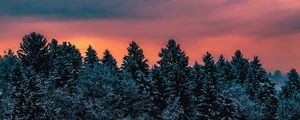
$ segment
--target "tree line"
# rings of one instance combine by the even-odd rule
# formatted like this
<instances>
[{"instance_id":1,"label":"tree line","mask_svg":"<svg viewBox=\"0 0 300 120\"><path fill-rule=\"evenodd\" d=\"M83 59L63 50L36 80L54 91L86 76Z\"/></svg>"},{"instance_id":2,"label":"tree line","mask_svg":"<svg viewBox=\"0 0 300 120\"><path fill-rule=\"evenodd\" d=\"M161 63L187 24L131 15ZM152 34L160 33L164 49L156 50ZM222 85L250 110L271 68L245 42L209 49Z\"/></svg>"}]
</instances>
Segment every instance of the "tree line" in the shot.
<instances>
[{"instance_id":1,"label":"tree line","mask_svg":"<svg viewBox=\"0 0 300 120\"><path fill-rule=\"evenodd\" d=\"M59 45L57 40L53 39L49 42L43 35L34 32L24 36L19 49L15 55L12 50L8 50L3 57L0 57L0 119L29 120L45 120L52 119L56 120L67 119L72 119L135 120L151 120L155 119L170 120L296 120L300 118L300 81L298 73L295 69L291 69L288 75L288 80L281 90L275 90L274 85L270 80L268 73L263 67L257 55L251 60L245 58L240 50L236 51L230 60L226 60L222 54L216 61L208 51L202 58L203 64L195 62L193 66L189 66L189 58L177 42L171 38L166 45L159 53L160 60L152 67L148 66L148 61L145 57L143 51L136 42L132 41L127 49L128 53L124 56L123 61L120 67L117 66L117 61L112 55L109 50L105 50L102 58L98 57L97 52L90 45L85 53L84 58L74 44L68 42L64 42Z\"/></svg>"}]
</instances>

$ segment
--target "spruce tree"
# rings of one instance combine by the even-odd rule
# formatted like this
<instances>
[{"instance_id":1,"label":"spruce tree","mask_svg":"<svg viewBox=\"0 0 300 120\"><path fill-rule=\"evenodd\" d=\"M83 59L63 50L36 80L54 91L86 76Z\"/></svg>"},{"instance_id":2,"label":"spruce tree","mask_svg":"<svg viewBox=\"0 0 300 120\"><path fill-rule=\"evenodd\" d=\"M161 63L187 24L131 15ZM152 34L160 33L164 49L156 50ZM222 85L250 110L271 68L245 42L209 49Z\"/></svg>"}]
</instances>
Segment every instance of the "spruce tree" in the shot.
<instances>
[{"instance_id":1,"label":"spruce tree","mask_svg":"<svg viewBox=\"0 0 300 120\"><path fill-rule=\"evenodd\" d=\"M250 62L247 79L248 85L247 92L252 99L257 99L261 100L263 99L261 95L258 95L263 91L260 91L260 85L263 85L260 83L266 83L267 75L263 68L260 66L262 66L258 58L259 57L254 57L254 60Z\"/></svg>"},{"instance_id":2,"label":"spruce tree","mask_svg":"<svg viewBox=\"0 0 300 120\"><path fill-rule=\"evenodd\" d=\"M160 59L161 58L158 62L160 66L160 72L162 79L162 83L167 87L162 90L165 93L160 93L166 96L165 102L166 104L169 99L175 99L175 97L179 97L179 101L183 108L185 113L185 115L181 115L181 119L185 119L190 112L190 95L192 91L191 84L192 81L189 80L190 75L190 70L191 70L188 66L188 58L183 50L181 50L180 45L175 42L176 41L172 39L168 41L166 48L163 48L159 54Z\"/></svg>"},{"instance_id":3,"label":"spruce tree","mask_svg":"<svg viewBox=\"0 0 300 120\"><path fill-rule=\"evenodd\" d=\"M21 68L19 64L17 64L16 68L14 68L12 79L13 90L11 94L12 96L12 112L10 113L11 115L11 119L20 120L25 120L26 111L25 106L26 101L26 96L24 94L24 85L25 81L24 76L21 70Z\"/></svg>"},{"instance_id":4,"label":"spruce tree","mask_svg":"<svg viewBox=\"0 0 300 120\"><path fill-rule=\"evenodd\" d=\"M253 60L253 61L250 62L249 67L247 79L247 92L252 100L257 100L261 102L265 105L266 109L264 113L264 119L269 120L273 120L277 119L277 114L276 116L278 98L276 97L275 92L274 84L271 83L268 77L268 73L263 69L261 64L260 61L256 55Z\"/></svg>"},{"instance_id":5,"label":"spruce tree","mask_svg":"<svg viewBox=\"0 0 300 120\"><path fill-rule=\"evenodd\" d=\"M297 73L296 69L291 69L289 73L288 74L288 81L287 81L285 86L283 86L282 91L283 89L282 93L283 97L288 98L293 97L293 95L292 97L293 93L298 92L299 94L300 90L300 80L298 72Z\"/></svg>"},{"instance_id":6,"label":"spruce tree","mask_svg":"<svg viewBox=\"0 0 300 120\"><path fill-rule=\"evenodd\" d=\"M24 36L22 42L20 45L20 50L18 50L18 55L21 60L21 61L25 67L25 68L29 68L37 72L40 72L47 75L48 74L49 64L49 58L48 51L49 53L49 48L47 44L47 39L42 35L38 33L33 32Z\"/></svg>"},{"instance_id":7,"label":"spruce tree","mask_svg":"<svg viewBox=\"0 0 300 120\"><path fill-rule=\"evenodd\" d=\"M62 43L62 44L58 46L57 50L52 53L56 54L56 58L54 58L52 59L52 63L51 76L56 78L54 81L58 88L59 86L61 87L67 84L69 84L68 86L71 87L71 85L70 84L74 82L71 81L76 81L78 77L80 69L81 69L82 65L82 58L80 53L78 49L73 45L69 43L65 42Z\"/></svg>"},{"instance_id":8,"label":"spruce tree","mask_svg":"<svg viewBox=\"0 0 300 120\"><path fill-rule=\"evenodd\" d=\"M91 65L95 63L99 63L99 61L100 61L98 57L95 48L94 50L90 44L89 46L86 53L86 57L84 59L84 63L86 64L90 64Z\"/></svg>"},{"instance_id":9,"label":"spruce tree","mask_svg":"<svg viewBox=\"0 0 300 120\"><path fill-rule=\"evenodd\" d=\"M11 96L14 89L12 88L14 87L13 85L14 77L16 77L14 74L18 65L19 66L20 62L16 55L15 56L13 52L10 48L5 54L3 57L4 58L0 60L0 95L0 119L11 119L11 106L12 96Z\"/></svg>"},{"instance_id":10,"label":"spruce tree","mask_svg":"<svg viewBox=\"0 0 300 120\"><path fill-rule=\"evenodd\" d=\"M237 50L232 58L232 59L231 63L233 67L233 71L234 75L235 78L238 83L245 83L247 78L247 73L248 63L248 59L244 58L243 55L240 50Z\"/></svg>"},{"instance_id":11,"label":"spruce tree","mask_svg":"<svg viewBox=\"0 0 300 120\"><path fill-rule=\"evenodd\" d=\"M129 73L133 80L136 80L137 83L141 92L145 91L148 92L150 84L147 78L149 75L149 67L147 63L148 61L144 56L143 50L142 50L136 42L132 41L127 49L128 50L128 54L123 58L123 62L121 66L121 70L124 72L125 72Z\"/></svg>"},{"instance_id":12,"label":"spruce tree","mask_svg":"<svg viewBox=\"0 0 300 120\"><path fill-rule=\"evenodd\" d=\"M228 61L226 61L223 55L221 55L218 60L216 64L217 70L218 74L217 72L218 81L222 83L226 83L224 84L231 82L234 78L232 70L232 66L231 65Z\"/></svg>"},{"instance_id":13,"label":"spruce tree","mask_svg":"<svg viewBox=\"0 0 300 120\"><path fill-rule=\"evenodd\" d=\"M101 60L101 63L108 67L115 72L117 72L118 68L117 65L117 61L116 60L112 55L109 50L106 49L103 54L103 56Z\"/></svg>"},{"instance_id":14,"label":"spruce tree","mask_svg":"<svg viewBox=\"0 0 300 120\"><path fill-rule=\"evenodd\" d=\"M235 104L233 99L232 99L227 96L226 96L222 98L222 102L220 108L220 112L219 119L222 120L239 120L241 119L239 114L238 112L238 108Z\"/></svg>"},{"instance_id":15,"label":"spruce tree","mask_svg":"<svg viewBox=\"0 0 300 120\"><path fill-rule=\"evenodd\" d=\"M42 74L31 72L31 77L28 79L27 84L25 88L26 101L25 104L25 110L26 112L25 119L42 119L40 120L46 119L46 109L45 105L46 106L44 102L43 97L45 97L46 92L44 86L43 82L44 83L46 79L44 75Z\"/></svg>"},{"instance_id":16,"label":"spruce tree","mask_svg":"<svg viewBox=\"0 0 300 120\"><path fill-rule=\"evenodd\" d=\"M198 99L199 101L197 105L197 109L196 109L198 112L195 117L198 119L205 119L203 120L212 119L219 119L220 113L219 108L222 104L222 99L219 92L217 90L217 82L218 84L217 77L217 70L215 64L215 63L211 54L207 52L205 56L203 57L204 67L203 65L204 74L204 78L203 80L204 84L202 88L201 89L201 94Z\"/></svg>"},{"instance_id":17,"label":"spruce tree","mask_svg":"<svg viewBox=\"0 0 300 120\"><path fill-rule=\"evenodd\" d=\"M121 66L121 69L126 72L130 73L133 79L137 79L140 72L143 75L148 76L149 74L149 67L147 63L148 61L145 57L143 51L136 42L132 41L127 49L128 50L128 54L123 58L123 62Z\"/></svg>"}]
</instances>

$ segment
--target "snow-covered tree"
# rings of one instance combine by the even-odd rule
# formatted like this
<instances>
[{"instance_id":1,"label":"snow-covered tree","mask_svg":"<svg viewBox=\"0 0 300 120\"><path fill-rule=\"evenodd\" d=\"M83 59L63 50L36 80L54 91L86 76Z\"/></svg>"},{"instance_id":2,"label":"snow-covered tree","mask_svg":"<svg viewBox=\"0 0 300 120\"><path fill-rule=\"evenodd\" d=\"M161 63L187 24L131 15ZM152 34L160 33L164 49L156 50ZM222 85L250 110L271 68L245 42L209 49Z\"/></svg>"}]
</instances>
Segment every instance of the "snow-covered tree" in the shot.
<instances>
[{"instance_id":1,"label":"snow-covered tree","mask_svg":"<svg viewBox=\"0 0 300 120\"><path fill-rule=\"evenodd\" d=\"M51 65L50 74L44 86L47 88L47 94L45 98L46 105L47 109L46 114L47 118L52 119L76 119L80 116L75 114L80 110L75 107L78 107L80 103L77 101L78 97L77 88L79 73L82 67L82 58L80 53L78 49L73 45L64 41L61 45L52 45L56 47L52 47L50 44L51 61Z\"/></svg>"},{"instance_id":2,"label":"snow-covered tree","mask_svg":"<svg viewBox=\"0 0 300 120\"><path fill-rule=\"evenodd\" d=\"M179 97L180 104L181 104L183 108L186 115L188 115L191 109L190 108L190 95L192 92L191 84L192 80L189 80L190 74L190 70L191 70L188 66L188 58L183 50L181 50L180 45L175 42L176 41L172 39L167 42L166 48L163 48L159 54L160 59L161 58L158 62L160 66L160 72L162 83L166 87L161 90L163 93L160 94L165 95L165 100L163 101L166 101L170 99L174 99L175 97ZM181 116L183 120L185 116Z\"/></svg>"},{"instance_id":3,"label":"snow-covered tree","mask_svg":"<svg viewBox=\"0 0 300 120\"><path fill-rule=\"evenodd\" d=\"M289 73L288 74L288 80L286 83L286 85L282 87L282 89L280 99L281 97L278 112L279 117L280 115L280 119L288 119L295 120L299 118L300 113L299 109L300 99L300 80L298 72L297 73L296 69L291 69Z\"/></svg>"},{"instance_id":4,"label":"snow-covered tree","mask_svg":"<svg viewBox=\"0 0 300 120\"><path fill-rule=\"evenodd\" d=\"M289 73L288 74L288 81L287 81L285 86L283 86L282 91L282 95L286 98L294 97L291 95L295 92L300 92L300 78L298 72L297 73L296 69L291 69Z\"/></svg>"},{"instance_id":5,"label":"snow-covered tree","mask_svg":"<svg viewBox=\"0 0 300 120\"><path fill-rule=\"evenodd\" d=\"M223 55L221 55L218 60L216 64L217 69L217 73L218 81L225 84L234 80L234 76L232 71L232 67L230 63L227 61L225 59Z\"/></svg>"},{"instance_id":6,"label":"snow-covered tree","mask_svg":"<svg viewBox=\"0 0 300 120\"><path fill-rule=\"evenodd\" d=\"M129 73L125 73L120 81L116 75L110 73L110 68L102 64L98 64L93 68L85 68L81 73L79 85L78 83L82 96L82 100L86 110L87 110L86 119L137 119L145 115L149 117L152 104L151 100L149 99L148 94L139 92L138 87L136 81L132 79Z\"/></svg>"},{"instance_id":7,"label":"snow-covered tree","mask_svg":"<svg viewBox=\"0 0 300 120\"><path fill-rule=\"evenodd\" d=\"M238 112L238 108L233 99L231 98L228 97L230 96L224 96L222 99L221 105L219 111L220 111L219 118L217 119L224 120L240 120L240 116Z\"/></svg>"},{"instance_id":8,"label":"snow-covered tree","mask_svg":"<svg viewBox=\"0 0 300 120\"><path fill-rule=\"evenodd\" d=\"M127 49L128 50L128 54L125 56L124 56L122 65L121 66L122 71L129 72L133 79L137 79L140 74L147 76L149 75L149 67L147 63L148 61L145 57L143 51L136 42L132 41Z\"/></svg>"},{"instance_id":9,"label":"snow-covered tree","mask_svg":"<svg viewBox=\"0 0 300 120\"><path fill-rule=\"evenodd\" d=\"M264 118L265 119L273 120L277 118L276 113L277 109L277 105L278 99L275 94L275 91L274 86L270 81L268 77L268 73L263 69L259 59L255 56L253 60L249 64L247 79L246 84L247 82L247 92L249 96L252 100L258 100L265 104L266 108Z\"/></svg>"},{"instance_id":10,"label":"snow-covered tree","mask_svg":"<svg viewBox=\"0 0 300 120\"><path fill-rule=\"evenodd\" d=\"M6 118L10 119L11 117L9 112L11 111L12 101L11 93L13 92L13 85L14 77L17 77L14 75L14 71L16 71L17 66L21 65L20 64L19 60L16 56L11 49L9 49L0 61L0 119L6 119Z\"/></svg>"},{"instance_id":11,"label":"snow-covered tree","mask_svg":"<svg viewBox=\"0 0 300 120\"><path fill-rule=\"evenodd\" d=\"M101 60L101 63L110 68L111 68L112 72L117 72L118 71L117 62L116 60L112 55L109 50L106 49L103 54L103 56Z\"/></svg>"},{"instance_id":12,"label":"snow-covered tree","mask_svg":"<svg viewBox=\"0 0 300 120\"><path fill-rule=\"evenodd\" d=\"M46 75L48 74L49 64L49 54L48 56L49 48L47 43L47 39L42 35L38 33L33 32L24 36L22 42L20 45L20 50L18 50L18 55L26 69L31 69L35 71L36 72L40 72Z\"/></svg>"},{"instance_id":13,"label":"snow-covered tree","mask_svg":"<svg viewBox=\"0 0 300 120\"><path fill-rule=\"evenodd\" d=\"M86 57L84 59L84 63L86 64L90 64L91 65L95 63L98 63L100 61L99 56L98 58L95 48L94 50L90 44L89 46L86 53Z\"/></svg>"},{"instance_id":14,"label":"snow-covered tree","mask_svg":"<svg viewBox=\"0 0 300 120\"><path fill-rule=\"evenodd\" d=\"M43 97L45 96L46 92L44 87L44 83L46 79L45 75L38 73L31 72L31 76L28 80L26 85L24 93L26 97L25 108L26 113L25 115L25 119L46 119L45 110L46 112L46 106L44 102Z\"/></svg>"},{"instance_id":15,"label":"snow-covered tree","mask_svg":"<svg viewBox=\"0 0 300 120\"><path fill-rule=\"evenodd\" d=\"M215 63L211 54L207 52L205 56L203 58L204 65L203 68L204 77L202 80L204 84L200 90L200 96L197 97L197 98L196 110L194 118L199 119L209 120L212 119L219 119L219 117L220 113L219 108L222 104L222 98L217 90L217 83L218 85L217 76L217 70L215 64Z\"/></svg>"},{"instance_id":16,"label":"snow-covered tree","mask_svg":"<svg viewBox=\"0 0 300 120\"><path fill-rule=\"evenodd\" d=\"M23 73L22 72L20 64L17 64L15 68L14 69L12 79L12 83L13 89L11 94L12 96L12 105L11 110L12 108L9 119L21 120L25 119L26 112L27 112L25 108L26 98L27 97L23 94L25 93L24 89L25 77Z\"/></svg>"},{"instance_id":17,"label":"snow-covered tree","mask_svg":"<svg viewBox=\"0 0 300 120\"><path fill-rule=\"evenodd\" d=\"M179 97L175 98L174 100L172 99L171 98L168 102L168 105L166 109L162 112L162 116L161 114L163 120L180 120L181 118L185 118L188 116L185 116L184 109L183 109L181 104L179 100Z\"/></svg>"},{"instance_id":18,"label":"snow-covered tree","mask_svg":"<svg viewBox=\"0 0 300 120\"><path fill-rule=\"evenodd\" d=\"M244 58L243 55L240 50L237 50L232 58L231 65L232 63L234 78L235 76L236 81L240 83L245 83L247 78L247 73L248 63L248 59Z\"/></svg>"},{"instance_id":19,"label":"snow-covered tree","mask_svg":"<svg viewBox=\"0 0 300 120\"><path fill-rule=\"evenodd\" d=\"M82 58L80 53L78 49L73 45L69 43L65 42L64 41L61 45L57 46L57 50L51 50L51 54L52 53L56 54L56 57L51 60L52 61L51 64L50 77L55 77L56 79L54 80L57 87L62 87L67 84L68 84L69 87L74 87L74 85L70 85L72 82L73 84L72 80L75 81L77 80L79 72L82 66Z\"/></svg>"}]
</instances>

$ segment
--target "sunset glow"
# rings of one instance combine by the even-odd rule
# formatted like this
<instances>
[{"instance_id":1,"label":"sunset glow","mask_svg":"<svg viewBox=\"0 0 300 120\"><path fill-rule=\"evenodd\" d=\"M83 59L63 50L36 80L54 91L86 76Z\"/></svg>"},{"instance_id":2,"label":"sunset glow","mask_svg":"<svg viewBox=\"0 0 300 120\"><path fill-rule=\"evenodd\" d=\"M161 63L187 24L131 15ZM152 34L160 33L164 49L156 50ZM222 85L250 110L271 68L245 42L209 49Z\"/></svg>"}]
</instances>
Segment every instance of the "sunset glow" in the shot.
<instances>
[{"instance_id":1,"label":"sunset glow","mask_svg":"<svg viewBox=\"0 0 300 120\"><path fill-rule=\"evenodd\" d=\"M224 54L229 60L236 49L241 49L245 56L251 60L253 56L259 56L262 61L265 68L270 71L274 71L278 69L286 72L293 67L300 69L300 46L300 0L294 0L211 0L207 1L189 0L189 2L177 0L169 0L163 1L155 0L151 1L141 0L134 0L131 2L123 2L119 0L112 2L108 0L88 2L83 2L76 0L66 6L59 5L67 2L56 4L60 0L54 0L51 4L42 1L32 4L33 0L29 0L23 3L29 6L19 6L15 0L11 0L16 2L4 1L0 1L0 51L4 51L10 48L15 51L18 50L22 37L30 32L38 32L45 35L49 41L53 38L57 39L59 42L68 41L77 46L81 51L83 56L88 45L92 45L97 51L100 57L105 49L109 49L120 64L130 41L137 41L143 50L151 65L155 64L159 59L158 54L161 48L164 47L167 40L172 38L182 45L187 54L190 58L190 65L197 61L201 61L202 57L206 51L211 52L216 59L220 54ZM37 6L47 4L47 7ZM82 4L82 6L78 8L78 4ZM32 7L36 7L35 10L30 8Z\"/></svg>"}]
</instances>

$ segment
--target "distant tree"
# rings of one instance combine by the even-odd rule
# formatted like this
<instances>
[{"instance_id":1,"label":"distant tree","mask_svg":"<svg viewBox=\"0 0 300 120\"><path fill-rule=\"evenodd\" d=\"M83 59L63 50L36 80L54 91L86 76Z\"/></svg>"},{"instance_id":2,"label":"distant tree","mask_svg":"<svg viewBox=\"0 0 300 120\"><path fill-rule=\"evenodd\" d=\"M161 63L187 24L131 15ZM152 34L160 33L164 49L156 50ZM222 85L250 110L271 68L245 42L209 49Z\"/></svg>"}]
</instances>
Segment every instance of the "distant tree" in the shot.
<instances>
[{"instance_id":1,"label":"distant tree","mask_svg":"<svg viewBox=\"0 0 300 120\"><path fill-rule=\"evenodd\" d=\"M109 50L105 50L103 54L103 56L101 60L101 63L105 65L106 66L108 66L112 70L116 72L118 71L117 62L116 60L112 55Z\"/></svg>"},{"instance_id":2,"label":"distant tree","mask_svg":"<svg viewBox=\"0 0 300 120\"><path fill-rule=\"evenodd\" d=\"M98 57L95 48L94 50L90 44L89 46L86 53L86 57L84 59L84 63L87 64L91 64L98 63L100 61Z\"/></svg>"},{"instance_id":3,"label":"distant tree","mask_svg":"<svg viewBox=\"0 0 300 120\"><path fill-rule=\"evenodd\" d=\"M24 36L22 42L20 45L20 50L18 50L18 55L26 69L32 69L37 72L40 72L47 75L48 74L49 64L49 58L48 51L49 53L49 48L47 44L47 39L42 35L38 33L33 32Z\"/></svg>"},{"instance_id":4,"label":"distant tree","mask_svg":"<svg viewBox=\"0 0 300 120\"><path fill-rule=\"evenodd\" d=\"M247 73L248 63L248 59L244 58L243 55L240 50L237 50L232 58L231 65L232 63L234 76L237 82L241 83L245 83L247 78Z\"/></svg>"}]
</instances>

